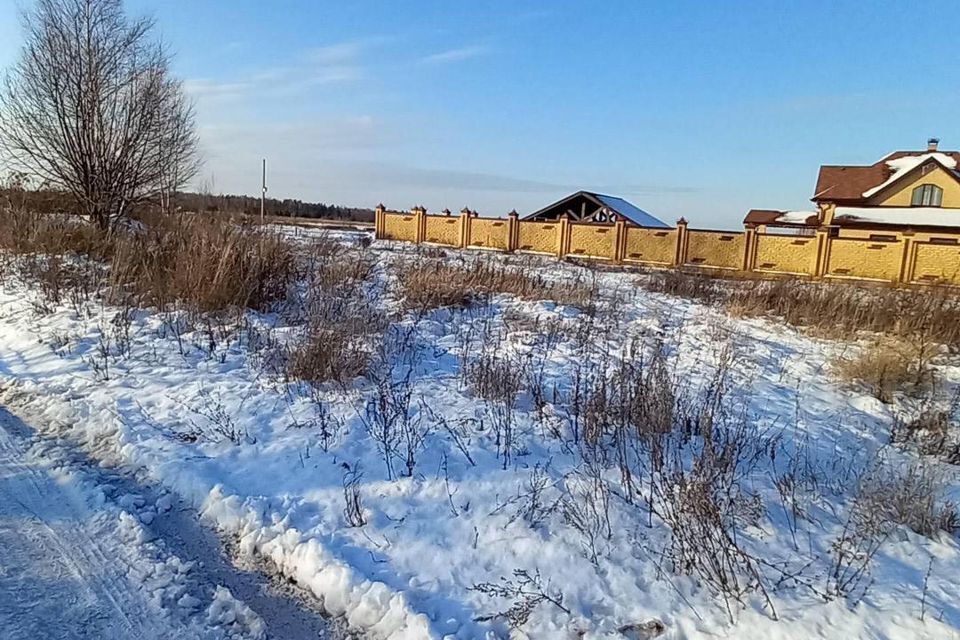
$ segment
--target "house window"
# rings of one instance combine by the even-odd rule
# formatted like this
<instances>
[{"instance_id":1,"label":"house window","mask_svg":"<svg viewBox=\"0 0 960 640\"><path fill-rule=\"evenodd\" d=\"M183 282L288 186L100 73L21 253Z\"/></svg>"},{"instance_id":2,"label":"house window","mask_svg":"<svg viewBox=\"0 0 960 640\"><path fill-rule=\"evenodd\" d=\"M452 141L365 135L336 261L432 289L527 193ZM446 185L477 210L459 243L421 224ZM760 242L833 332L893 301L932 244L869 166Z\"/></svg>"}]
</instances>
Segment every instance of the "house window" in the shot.
<instances>
[{"instance_id":1,"label":"house window","mask_svg":"<svg viewBox=\"0 0 960 640\"><path fill-rule=\"evenodd\" d=\"M932 184L925 184L914 188L912 195L911 206L940 207L942 202L942 190L939 186Z\"/></svg>"}]
</instances>

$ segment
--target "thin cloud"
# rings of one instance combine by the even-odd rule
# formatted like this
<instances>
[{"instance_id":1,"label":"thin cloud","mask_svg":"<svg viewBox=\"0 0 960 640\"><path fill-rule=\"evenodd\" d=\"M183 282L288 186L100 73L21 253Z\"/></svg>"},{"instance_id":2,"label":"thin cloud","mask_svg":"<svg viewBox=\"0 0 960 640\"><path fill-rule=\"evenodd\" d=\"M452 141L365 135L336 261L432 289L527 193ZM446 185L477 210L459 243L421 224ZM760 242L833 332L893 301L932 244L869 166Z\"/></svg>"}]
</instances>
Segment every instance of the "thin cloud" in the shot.
<instances>
[{"instance_id":1,"label":"thin cloud","mask_svg":"<svg viewBox=\"0 0 960 640\"><path fill-rule=\"evenodd\" d=\"M242 80L230 78L224 79L196 78L185 81L184 86L188 93L200 99L210 99L227 100L243 98L269 90L272 95L295 95L316 86L358 80L364 77L365 70L360 59L368 44L367 40L345 42L304 50L290 62L286 64L252 70L245 74Z\"/></svg>"},{"instance_id":2,"label":"thin cloud","mask_svg":"<svg viewBox=\"0 0 960 640\"><path fill-rule=\"evenodd\" d=\"M342 64L357 60L365 50L368 44L366 40L354 40L313 48L306 51L304 57L309 61L321 64Z\"/></svg>"},{"instance_id":3,"label":"thin cloud","mask_svg":"<svg viewBox=\"0 0 960 640\"><path fill-rule=\"evenodd\" d=\"M202 78L184 80L183 86L187 93L197 98L212 97L233 97L241 95L248 92L254 88L254 84L249 82L219 82L214 80Z\"/></svg>"},{"instance_id":4,"label":"thin cloud","mask_svg":"<svg viewBox=\"0 0 960 640\"><path fill-rule=\"evenodd\" d=\"M475 45L451 49L426 56L420 59L422 63L429 64L445 64L463 61L483 56L490 53L490 48L485 46Z\"/></svg>"}]
</instances>

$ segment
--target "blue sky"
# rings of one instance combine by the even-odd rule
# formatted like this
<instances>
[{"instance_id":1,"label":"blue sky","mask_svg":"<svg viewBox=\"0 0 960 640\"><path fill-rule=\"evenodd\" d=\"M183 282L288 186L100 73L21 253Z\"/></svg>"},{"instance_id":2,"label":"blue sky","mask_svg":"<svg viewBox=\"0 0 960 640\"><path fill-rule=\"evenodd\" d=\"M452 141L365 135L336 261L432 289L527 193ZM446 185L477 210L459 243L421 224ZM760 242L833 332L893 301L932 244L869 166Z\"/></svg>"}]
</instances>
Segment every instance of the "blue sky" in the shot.
<instances>
[{"instance_id":1,"label":"blue sky","mask_svg":"<svg viewBox=\"0 0 960 640\"><path fill-rule=\"evenodd\" d=\"M475 208L485 215L530 211L580 187L622 195L666 221L683 216L699 227L737 228L747 208L808 208L819 163L870 163L896 148L922 148L928 135L941 136L943 147L960 148L960 66L956 61L955 27L960 23L960 2L712 2L571 1L533 2L365 1L129 0L130 12L154 14L160 34L176 54L174 67L195 98L206 164L200 181L216 192L259 193L259 157L268 157L270 195L364 206ZM16 1L0 0L0 65L13 59L20 41Z\"/></svg>"}]
</instances>

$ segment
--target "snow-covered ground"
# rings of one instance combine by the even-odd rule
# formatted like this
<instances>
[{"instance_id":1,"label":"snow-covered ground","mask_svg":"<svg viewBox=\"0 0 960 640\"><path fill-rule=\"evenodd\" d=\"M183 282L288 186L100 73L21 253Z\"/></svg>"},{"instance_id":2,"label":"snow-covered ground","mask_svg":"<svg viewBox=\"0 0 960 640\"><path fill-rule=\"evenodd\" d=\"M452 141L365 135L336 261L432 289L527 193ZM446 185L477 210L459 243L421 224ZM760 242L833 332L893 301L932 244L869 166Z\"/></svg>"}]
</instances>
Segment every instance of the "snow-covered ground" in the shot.
<instances>
[{"instance_id":1,"label":"snow-covered ground","mask_svg":"<svg viewBox=\"0 0 960 640\"><path fill-rule=\"evenodd\" d=\"M264 621L221 584L207 584L206 571L172 553L141 521L153 522L150 511L137 512L135 507L144 503L139 496L118 493L100 474L71 460L66 449L42 442L32 444L31 431L6 410L0 408L0 628L5 639L70 638L266 638ZM170 496L159 504L169 508Z\"/></svg>"},{"instance_id":2,"label":"snow-covered ground","mask_svg":"<svg viewBox=\"0 0 960 640\"><path fill-rule=\"evenodd\" d=\"M249 330L221 336L197 326L175 340L160 313L137 312L129 331L129 350L110 346L117 310L97 308L81 316L68 306L38 315L23 284L8 279L0 293L0 399L47 437L68 439L105 464L134 470L181 497L234 542L238 553L284 575L314 594L327 612L373 638L652 638L660 620L665 638L960 638L960 547L948 534L927 538L902 528L884 543L871 566L869 588L863 598L825 600L833 542L842 534L857 471L886 449L895 410L866 393L842 387L829 373L829 360L852 346L809 337L774 321L736 319L697 303L644 291L625 273L600 273L550 260L452 252L447 260L502 260L559 280L595 279L612 313L590 329L596 337L588 355L575 347L576 327L592 321L582 310L549 302L522 301L503 295L464 311L436 310L394 325L414 336L411 414L422 437L410 475L402 457L393 460L390 473L369 431L369 384L329 385L312 394L275 376L263 365L269 345L298 335L279 315L248 315ZM601 465L595 477L569 434L570 417L562 402L585 358L619 362L630 344L663 349L672 380L692 395L713 388L721 370L727 413L743 416L773 452L739 481L739 490L759 504L755 521L740 528L742 546L768 563L769 602L756 591L728 610L717 593L665 559L669 531L644 508L643 490L631 501L615 490L605 492L603 514L587 498L592 481L616 488L621 478L614 464ZM460 373L462 362L487 347L500 359L539 367L544 388L553 390L539 407L528 388L521 391L509 416L512 430L508 449L492 429L505 419L501 408L481 398ZM773 483L799 461L818 470L818 484L803 491L793 517ZM413 248L378 241L371 248L379 262L378 277L389 284L392 264L409 256ZM353 478L361 501L364 524L352 527L346 512L344 482ZM497 613L527 602L532 607L523 629L514 629ZM947 389L960 383L960 366L947 358L938 369ZM960 500L956 468L941 464L948 498ZM290 234L309 242L309 233ZM396 309L388 295L381 304Z\"/></svg>"}]
</instances>

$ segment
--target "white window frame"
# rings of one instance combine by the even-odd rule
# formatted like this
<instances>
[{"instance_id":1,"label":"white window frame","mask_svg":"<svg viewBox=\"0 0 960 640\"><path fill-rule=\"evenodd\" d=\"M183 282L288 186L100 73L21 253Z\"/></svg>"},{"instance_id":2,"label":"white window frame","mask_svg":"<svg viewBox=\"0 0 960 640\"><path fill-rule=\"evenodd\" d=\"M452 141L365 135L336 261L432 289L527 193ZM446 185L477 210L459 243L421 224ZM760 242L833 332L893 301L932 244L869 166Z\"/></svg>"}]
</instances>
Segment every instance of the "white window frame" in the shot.
<instances>
[{"instance_id":1,"label":"white window frame","mask_svg":"<svg viewBox=\"0 0 960 640\"><path fill-rule=\"evenodd\" d=\"M928 183L917 186L913 189L911 197L911 206L936 207L941 207L943 191L938 185Z\"/></svg>"}]
</instances>

